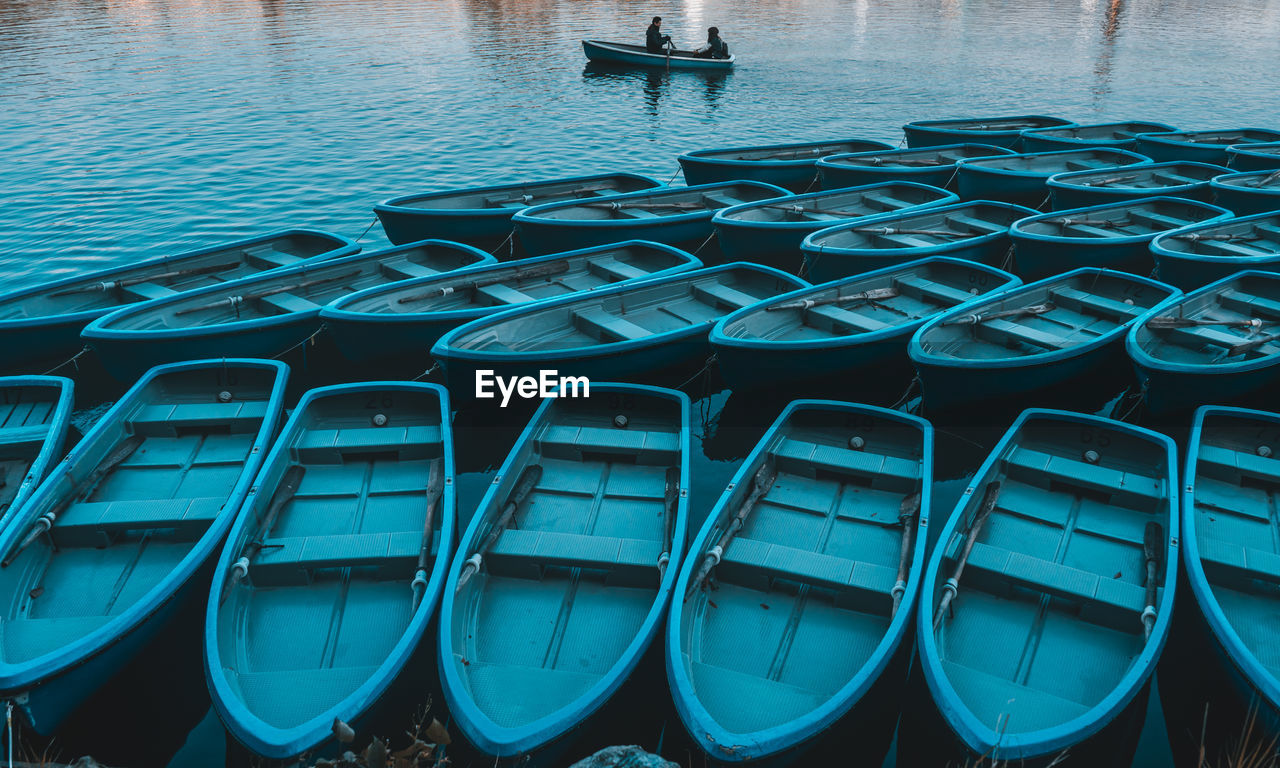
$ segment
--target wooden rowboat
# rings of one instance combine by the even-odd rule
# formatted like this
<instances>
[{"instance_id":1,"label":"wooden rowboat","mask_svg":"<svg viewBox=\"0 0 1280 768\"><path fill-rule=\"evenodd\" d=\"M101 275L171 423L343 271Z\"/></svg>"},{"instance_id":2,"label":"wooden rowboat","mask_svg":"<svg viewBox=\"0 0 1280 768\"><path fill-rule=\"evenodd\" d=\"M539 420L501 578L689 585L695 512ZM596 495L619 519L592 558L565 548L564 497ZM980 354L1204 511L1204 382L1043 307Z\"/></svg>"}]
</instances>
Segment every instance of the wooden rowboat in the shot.
<instances>
[{"instance_id":1,"label":"wooden rowboat","mask_svg":"<svg viewBox=\"0 0 1280 768\"><path fill-rule=\"evenodd\" d=\"M913 728L905 720L899 739L899 757L912 765L957 765L981 759L1020 765L1048 765L1066 754L1070 765L1129 765L1145 715L1148 685L1169 633L1179 565L1176 445L1166 436L1121 422L1067 411L1025 410L982 465L949 518L926 567L920 605L918 641L921 669L939 716L936 728Z\"/></svg>"},{"instance_id":2,"label":"wooden rowboat","mask_svg":"<svg viewBox=\"0 0 1280 768\"><path fill-rule=\"evenodd\" d=\"M1280 271L1280 213L1264 213L1255 215L1193 225L1155 237L1150 246L1159 279L1184 290L1190 290L1224 278L1242 270Z\"/></svg>"},{"instance_id":3,"label":"wooden rowboat","mask_svg":"<svg viewBox=\"0 0 1280 768\"><path fill-rule=\"evenodd\" d=\"M1229 171L1221 166L1195 162L1175 161L1125 167L1118 170L1109 169L1067 172L1053 175L1045 182L1051 197L1051 206L1054 210L1085 207L1155 196L1169 196L1211 202L1212 194L1209 185L1211 179Z\"/></svg>"},{"instance_id":4,"label":"wooden rowboat","mask_svg":"<svg viewBox=\"0 0 1280 768\"><path fill-rule=\"evenodd\" d=\"M1140 134L1136 137L1137 145L1136 150L1158 162L1169 161L1192 161L1223 165L1228 161L1228 147L1232 145L1280 141L1280 131L1256 128L1231 128L1209 130L1161 132Z\"/></svg>"},{"instance_id":5,"label":"wooden rowboat","mask_svg":"<svg viewBox=\"0 0 1280 768\"><path fill-rule=\"evenodd\" d=\"M1045 183L1056 174L1078 171L1126 168L1152 163L1147 157L1123 150L1101 148L1097 149L1081 149L965 159L957 162L956 188L962 199L985 199L998 200L1037 208L1047 202L1049 193Z\"/></svg>"},{"instance_id":6,"label":"wooden rowboat","mask_svg":"<svg viewBox=\"0 0 1280 768\"><path fill-rule=\"evenodd\" d=\"M954 144L925 147L867 151L825 156L815 163L823 189L834 189L894 181L915 182L942 188L954 188L955 166L957 161L964 158L1014 154L1011 149L983 144Z\"/></svg>"},{"instance_id":7,"label":"wooden rowboat","mask_svg":"<svg viewBox=\"0 0 1280 768\"><path fill-rule=\"evenodd\" d=\"M709 72L722 72L731 70L736 60L734 54L724 59L717 59L698 57L694 51L680 50L673 50L668 54L656 54L648 52L645 46L595 40L581 40L584 52L590 61L599 64L702 71Z\"/></svg>"},{"instance_id":8,"label":"wooden rowboat","mask_svg":"<svg viewBox=\"0 0 1280 768\"><path fill-rule=\"evenodd\" d=\"M678 714L692 738L715 765L809 765L804 753L836 742L865 765L881 764L894 731L911 648L914 608L925 553L933 471L932 427L924 420L891 410L826 400L800 400L789 404L740 468L699 531L681 571L667 628L667 671Z\"/></svg>"},{"instance_id":9,"label":"wooden rowboat","mask_svg":"<svg viewBox=\"0 0 1280 768\"><path fill-rule=\"evenodd\" d=\"M842 138L823 141L706 149L683 154L677 157L687 184L695 185L742 180L756 181L783 187L794 193L803 193L815 188L817 175L814 163L822 157L843 153L886 150L893 148L884 142L855 138Z\"/></svg>"},{"instance_id":10,"label":"wooden rowboat","mask_svg":"<svg viewBox=\"0 0 1280 768\"><path fill-rule=\"evenodd\" d=\"M1175 127L1166 124L1150 122L1114 122L1097 124L1029 129L1022 132L1020 150L1026 153L1038 153L1073 149L1106 147L1133 151L1136 146L1136 135L1140 133L1176 131Z\"/></svg>"},{"instance_id":11,"label":"wooden rowboat","mask_svg":"<svg viewBox=\"0 0 1280 768\"><path fill-rule=\"evenodd\" d=\"M942 145L972 143L994 145L1011 149L1017 148L1023 131L1038 128L1075 126L1074 122L1060 118L1040 115L1015 115L916 121L910 122L903 126L908 148Z\"/></svg>"},{"instance_id":12,"label":"wooden rowboat","mask_svg":"<svg viewBox=\"0 0 1280 768\"><path fill-rule=\"evenodd\" d=\"M386 693L423 638L437 606L455 534L454 471L448 394L441 386L407 382L370 382L324 387L308 391L294 409L238 513L215 570L205 624L205 667L215 708L232 735L254 753L272 759L288 758L325 746L334 748L334 718L358 728Z\"/></svg>"},{"instance_id":13,"label":"wooden rowboat","mask_svg":"<svg viewBox=\"0 0 1280 768\"><path fill-rule=\"evenodd\" d=\"M464 534L449 570L440 614L439 657L440 678L456 732L483 753L485 765L563 766L598 747L590 737L596 725L615 717L633 723L666 696L659 688L653 700L620 699L619 691L643 692L653 681L640 679L624 689L662 627L686 543L690 451L689 400L681 392L650 387L592 382L590 397L545 399L489 487Z\"/></svg>"},{"instance_id":14,"label":"wooden rowboat","mask_svg":"<svg viewBox=\"0 0 1280 768\"><path fill-rule=\"evenodd\" d=\"M194 578L222 542L278 427L288 369L279 362L230 358L165 365L146 373L96 424L18 510L12 512L0 538L0 594L10 596L3 613L4 642L0 647L0 694L14 701L29 726L47 735L130 660L144 650L200 582Z\"/></svg>"},{"instance_id":15,"label":"wooden rowboat","mask_svg":"<svg viewBox=\"0 0 1280 768\"><path fill-rule=\"evenodd\" d=\"M1238 216L1247 216L1255 214L1280 211L1280 169L1225 174L1210 181L1215 203L1234 212Z\"/></svg>"},{"instance_id":16,"label":"wooden rowboat","mask_svg":"<svg viewBox=\"0 0 1280 768\"><path fill-rule=\"evenodd\" d=\"M7 519L9 511L19 509L44 477L51 465L61 457L72 410L74 385L70 379L50 376L0 376L0 528Z\"/></svg>"}]
</instances>

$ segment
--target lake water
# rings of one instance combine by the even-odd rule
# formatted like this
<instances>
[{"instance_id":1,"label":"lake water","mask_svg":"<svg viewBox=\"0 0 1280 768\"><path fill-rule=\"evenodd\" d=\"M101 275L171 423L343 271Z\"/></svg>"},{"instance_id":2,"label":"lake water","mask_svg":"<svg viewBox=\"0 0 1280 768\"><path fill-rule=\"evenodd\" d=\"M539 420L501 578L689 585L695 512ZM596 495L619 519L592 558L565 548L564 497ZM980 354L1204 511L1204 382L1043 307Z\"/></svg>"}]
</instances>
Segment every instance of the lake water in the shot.
<instances>
[{"instance_id":1,"label":"lake water","mask_svg":"<svg viewBox=\"0 0 1280 768\"><path fill-rule=\"evenodd\" d=\"M282 227L312 226L360 237L366 248L386 244L370 206L387 197L426 189L619 169L673 178L678 152L711 146L852 136L899 142L901 124L912 119L1035 112L1091 121L1143 118L1195 129L1275 124L1274 68L1280 57L1280 2L1172 0L880 0L694 0L642 3L601 0L0 0L0 277L7 288ZM67 758L90 751L113 765L221 766L223 735L202 691L203 680L187 637L169 686L145 692L160 704L121 707L147 713L103 732L84 719L58 739ZM638 42L654 13L681 46L697 45L716 24L740 62L728 75L600 71L587 66L578 40L589 37ZM755 408L695 382L703 448L692 507L702 515L762 427L782 406ZM501 451L492 447L463 481L462 507L474 503ZM1154 719L1144 734L1137 765L1164 765L1169 751ZM982 451L956 442L953 496ZM81 388L82 405L114 396L106 385ZM988 446L1000 429L991 428L978 441Z\"/></svg>"}]
</instances>

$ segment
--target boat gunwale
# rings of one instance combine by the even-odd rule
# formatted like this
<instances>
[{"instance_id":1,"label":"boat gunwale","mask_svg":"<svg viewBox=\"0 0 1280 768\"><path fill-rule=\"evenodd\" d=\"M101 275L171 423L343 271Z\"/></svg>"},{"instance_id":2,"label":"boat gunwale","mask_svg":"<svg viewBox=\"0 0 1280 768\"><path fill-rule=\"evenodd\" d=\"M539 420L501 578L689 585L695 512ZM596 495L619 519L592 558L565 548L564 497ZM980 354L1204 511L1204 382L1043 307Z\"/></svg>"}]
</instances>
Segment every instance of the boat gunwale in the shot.
<instances>
[{"instance_id":1,"label":"boat gunwale","mask_svg":"<svg viewBox=\"0 0 1280 768\"><path fill-rule=\"evenodd\" d=\"M657 587L655 597L640 627L619 657L605 674L574 700L550 714L518 727L501 726L493 722L475 703L471 696L453 697L452 692L469 690L469 681L463 678L452 658L455 596L459 574L486 518L486 511L497 505L499 488L522 458L525 446L532 446L538 430L550 420L557 398L545 398L522 430L488 487L474 514L461 535L454 556L448 566L438 620L436 664L448 708L467 738L484 752L501 757L519 755L545 746L586 720L601 709L634 672L646 650L658 639L671 602L680 567L668 567ZM689 397L679 390L657 386L616 382L591 382L592 392L634 394L673 401L679 412L680 482L669 563L682 564L686 548L692 443L690 423L691 403Z\"/></svg>"},{"instance_id":2,"label":"boat gunwale","mask_svg":"<svg viewBox=\"0 0 1280 768\"><path fill-rule=\"evenodd\" d=\"M1235 171L1212 178L1209 183L1210 187L1215 191L1223 189L1236 193L1241 193L1261 196L1280 195L1280 186L1272 186L1264 187L1239 185L1233 182L1242 181L1251 177L1267 178L1275 175L1277 169L1242 171ZM1275 214L1274 210L1269 212Z\"/></svg>"},{"instance_id":3,"label":"boat gunwale","mask_svg":"<svg viewBox=\"0 0 1280 768\"><path fill-rule=\"evenodd\" d=\"M1099 154L1112 153L1132 158L1134 162L1116 164L1095 169L1086 169L1082 172L1094 172L1155 164L1150 157L1128 150L1104 146L1100 147L1085 147L1077 149L1064 149L1030 153L1016 153L1012 156L998 155L983 157L961 158L956 164L958 174L963 168L982 174L1033 179L1047 179L1055 175L1073 171L1054 171L1050 172L994 167L989 167L985 164L1018 158L1037 158L1050 155L1061 155L1094 153Z\"/></svg>"},{"instance_id":4,"label":"boat gunwale","mask_svg":"<svg viewBox=\"0 0 1280 768\"><path fill-rule=\"evenodd\" d=\"M916 627L918 658L932 698L949 726L971 750L992 760L1024 759L1055 754L1098 733L1131 703L1152 676L1169 634L1177 586L1180 512L1178 487L1177 446L1169 436L1139 426L1094 415L1049 408L1031 408L1023 411L987 456L949 514L925 569ZM933 627L934 611L932 596L936 590L947 545L971 500L979 497L988 478L999 473L998 465L1027 423L1034 420L1057 421L1073 424L1092 425L1138 437L1164 448L1167 483L1165 499L1168 507L1163 587L1152 635L1125 673L1101 701L1082 714L1057 725L1013 735L995 731L976 719L941 668L941 656Z\"/></svg>"},{"instance_id":5,"label":"boat gunwale","mask_svg":"<svg viewBox=\"0 0 1280 768\"><path fill-rule=\"evenodd\" d=\"M279 426L290 369L280 361L251 358L220 358L187 361L158 365L145 372L94 425L31 495L20 511L36 506L57 491L58 472L71 467L94 448L97 440L120 425L125 414L139 404L137 400L147 387L163 375L204 369L259 368L272 375L266 399L266 411L236 482L215 519L185 555L153 586L123 611L112 616L100 626L51 651L16 664L0 660L0 692L19 693L88 662L126 639L176 598L200 568L219 547L234 518L234 509L248 492ZM11 514L0 531L0 551L9 551L25 528L26 518Z\"/></svg>"},{"instance_id":6,"label":"boat gunwale","mask_svg":"<svg viewBox=\"0 0 1280 768\"><path fill-rule=\"evenodd\" d=\"M375 204L373 208L375 212L384 212L402 215L441 216L509 217L521 209L513 208L422 208L404 204L410 202L444 198L465 194L477 194L487 192L499 192L530 187L624 178L652 182L650 189L659 189L669 186L649 175L629 172L602 172L602 173L537 180L533 181L470 187L460 187L392 197Z\"/></svg>"},{"instance_id":7,"label":"boat gunwale","mask_svg":"<svg viewBox=\"0 0 1280 768\"><path fill-rule=\"evenodd\" d=\"M904 133L911 131L936 135L946 133L980 136L995 136L1005 138L1017 138L1027 128L1017 129L985 130L964 127L964 123L1025 120L1050 121L1049 124L1040 127L1053 127L1064 128L1077 126L1077 122L1054 116L1038 114L1021 114L1017 115L1001 115L982 117L936 119L911 121L901 126Z\"/></svg>"},{"instance_id":8,"label":"boat gunwale","mask_svg":"<svg viewBox=\"0 0 1280 768\"><path fill-rule=\"evenodd\" d=\"M1280 140L1265 142L1253 142L1227 145L1228 158L1237 155L1272 160L1280 160ZM1265 152L1263 148L1274 150Z\"/></svg>"},{"instance_id":9,"label":"boat gunwale","mask_svg":"<svg viewBox=\"0 0 1280 768\"><path fill-rule=\"evenodd\" d=\"M736 489L748 484L764 453L793 415L802 411L836 411L885 419L919 431L921 442L920 477L921 511L917 521L915 544L902 605L885 630L872 653L857 673L819 706L783 724L749 733L736 733L721 726L699 701L684 667L681 634L684 610L673 602L665 633L665 662L667 678L678 714L690 733L696 729L702 736L695 736L702 749L724 763L752 761L774 756L809 740L847 714L879 679L913 627L924 576L934 469L934 426L922 417L881 407L845 401L806 398L790 401L740 465L691 542L676 585L676 595L682 595L701 560L691 553L704 551L726 505L731 501Z\"/></svg>"},{"instance_id":10,"label":"boat gunwale","mask_svg":"<svg viewBox=\"0 0 1280 768\"><path fill-rule=\"evenodd\" d=\"M725 206L665 215L655 220L637 219L557 219L541 217L544 212L562 208L576 207L587 201L574 200L553 202L521 209L512 216L513 227L524 224L570 228L615 228L628 227L636 229L660 225L676 224L705 218L709 220L716 212L732 206ZM763 182L747 180L735 180L682 187L664 187L614 195L599 201L613 203L666 192L677 193L692 191L707 191L732 187L745 186L778 193L775 197L791 196L791 192L779 186ZM761 198L761 202L775 198Z\"/></svg>"},{"instance_id":11,"label":"boat gunwale","mask_svg":"<svg viewBox=\"0 0 1280 768\"><path fill-rule=\"evenodd\" d=\"M407 381L366 381L316 387L303 393L254 476L252 487L234 511L234 522L228 533L213 572L213 584L204 610L202 666L214 708L230 733L253 751L267 758L288 758L315 747L332 736L333 718L352 719L352 712L364 713L392 684L425 636L443 589L444 571L451 560L456 523L456 490L449 392L439 384ZM225 577L241 554L242 536L257 534L262 521L253 513L259 490L265 487L267 476L277 462L291 463L287 455L307 429L304 420L310 416L310 407L322 400L355 392L408 392L434 395L441 420L441 440L444 469L437 551L421 602L411 615L404 631L378 667L354 690L330 708L289 729L268 724L245 705L237 687L231 685L219 651L219 618L227 586Z\"/></svg>"},{"instance_id":12,"label":"boat gunwale","mask_svg":"<svg viewBox=\"0 0 1280 768\"><path fill-rule=\"evenodd\" d=\"M830 246L816 242L821 238L828 237L840 230L854 229L881 223L893 218L931 214L977 206L992 206L1008 209L1023 209L1029 216L1040 212L1014 203L982 199L918 209L890 212L852 219L809 234L801 244L801 251L807 254L833 254L852 257L881 256L887 253L898 254L922 253L943 255L947 252L962 249L996 240L1008 236L1008 226L993 232L956 239L950 242L915 246L875 248L869 247L850 247Z\"/></svg>"},{"instance_id":13,"label":"boat gunwale","mask_svg":"<svg viewBox=\"0 0 1280 768\"><path fill-rule=\"evenodd\" d=\"M760 221L735 219L730 217L742 211L768 206L812 200L850 192L865 192L892 187L906 187L927 193L942 193L936 200L913 204L889 211L844 217L833 221L851 220L901 211L918 210L961 202L959 195L942 188L918 182L893 180L829 189L740 204L717 210L712 218L713 226L739 227L747 229L792 230L810 230L816 227L827 228L828 224L820 221Z\"/></svg>"},{"instance_id":14,"label":"boat gunwale","mask_svg":"<svg viewBox=\"0 0 1280 768\"><path fill-rule=\"evenodd\" d=\"M849 137L824 141L802 142L790 142L774 144L712 148L689 151L677 156L677 161L682 165L688 160L707 165L738 166L767 169L792 168L815 165L818 160L838 154L850 154L846 152L835 152L831 154L805 158L783 159L761 159L757 160L714 157L715 154L769 150L783 151L789 149L799 150L809 147L820 147L835 144L853 144L882 145L866 151L881 152L895 147L886 142L858 137Z\"/></svg>"},{"instance_id":15,"label":"boat gunwale","mask_svg":"<svg viewBox=\"0 0 1280 768\"><path fill-rule=\"evenodd\" d=\"M1046 180L1046 185L1051 191L1055 188L1095 192L1111 195L1131 194L1135 191L1166 196L1177 196L1175 192L1192 190L1202 186L1207 187L1213 177L1209 176L1202 180L1181 184L1156 187L1076 185L1072 183L1072 179L1086 175L1113 172L1114 167L1088 170L1068 171L1054 174ZM1188 166L1208 168L1218 171L1214 176L1232 172L1231 170L1221 165L1199 161L1183 160L1173 160L1138 164L1131 166L1117 166L1121 168L1131 168L1138 171L1152 169L1168 168L1176 166Z\"/></svg>"},{"instance_id":16,"label":"boat gunwale","mask_svg":"<svg viewBox=\"0 0 1280 768\"><path fill-rule=\"evenodd\" d=\"M1086 246L1091 245L1101 246L1137 244L1151 241L1155 238L1191 226L1221 223L1234 218L1233 212L1221 206L1194 200L1166 195L1155 195L1148 197L1120 200L1094 205L1055 210L1018 220L1009 228L1011 239ZM1067 215L1137 206L1154 202L1177 204L1217 212L1215 217L1159 231L1153 233L1102 238L1044 234L1022 230L1022 225L1048 219L1061 218Z\"/></svg>"}]
</instances>

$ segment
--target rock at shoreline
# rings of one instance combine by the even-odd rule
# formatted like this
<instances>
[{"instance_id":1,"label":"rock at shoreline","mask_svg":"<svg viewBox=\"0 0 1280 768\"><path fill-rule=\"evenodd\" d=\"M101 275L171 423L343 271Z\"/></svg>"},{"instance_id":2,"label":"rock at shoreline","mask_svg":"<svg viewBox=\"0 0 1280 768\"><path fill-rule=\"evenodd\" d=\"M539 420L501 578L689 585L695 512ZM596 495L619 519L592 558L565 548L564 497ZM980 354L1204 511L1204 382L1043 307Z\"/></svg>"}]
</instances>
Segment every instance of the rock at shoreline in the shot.
<instances>
[{"instance_id":1,"label":"rock at shoreline","mask_svg":"<svg viewBox=\"0 0 1280 768\"><path fill-rule=\"evenodd\" d=\"M570 768L680 768L676 763L668 761L661 757L644 751L640 747L632 745L609 747L598 752L573 764Z\"/></svg>"}]
</instances>

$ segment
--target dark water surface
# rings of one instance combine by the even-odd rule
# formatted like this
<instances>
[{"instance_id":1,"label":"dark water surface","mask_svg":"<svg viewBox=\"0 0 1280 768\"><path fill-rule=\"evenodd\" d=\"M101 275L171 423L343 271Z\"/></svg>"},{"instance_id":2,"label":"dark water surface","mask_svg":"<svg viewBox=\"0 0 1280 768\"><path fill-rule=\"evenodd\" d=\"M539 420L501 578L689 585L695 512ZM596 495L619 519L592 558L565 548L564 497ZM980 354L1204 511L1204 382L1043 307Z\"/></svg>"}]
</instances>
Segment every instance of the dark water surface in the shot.
<instances>
[{"instance_id":1,"label":"dark water surface","mask_svg":"<svg viewBox=\"0 0 1280 768\"><path fill-rule=\"evenodd\" d=\"M856 136L898 142L906 120L991 113L1048 113L1079 120L1156 120L1191 129L1276 124L1274 66L1280 58L1280 3L1263 0L1025 0L801 0L790 2L555 0L0 0L0 277L7 288L282 227L314 226L357 237L368 248L387 243L372 221L371 204L391 196L434 188L626 169L671 179L680 151L719 145ZM147 684L122 681L96 703L115 717L82 717L57 740L65 758L91 752L114 766L222 766L224 735L203 691L196 633L173 637L173 655L145 660L162 672ZM727 479L783 403L728 394L704 376L686 387L696 397L694 522L708 511ZM740 62L725 75L597 70L586 65L578 40L588 37L638 42L655 12L678 44L695 45L716 24ZM460 513L467 516L528 412L460 431ZM993 419L940 435L939 519L1008 420ZM1169 753L1155 695L1136 766L1166 765ZM112 398L119 390L86 372L79 382L82 406ZM295 377L295 388L337 380L343 372L310 370ZM645 733L633 740L653 747L657 736Z\"/></svg>"}]
</instances>

